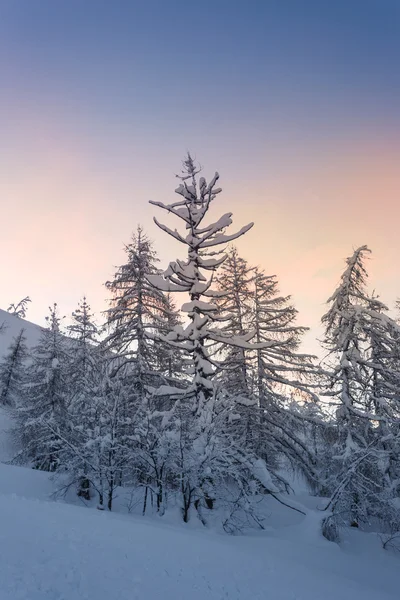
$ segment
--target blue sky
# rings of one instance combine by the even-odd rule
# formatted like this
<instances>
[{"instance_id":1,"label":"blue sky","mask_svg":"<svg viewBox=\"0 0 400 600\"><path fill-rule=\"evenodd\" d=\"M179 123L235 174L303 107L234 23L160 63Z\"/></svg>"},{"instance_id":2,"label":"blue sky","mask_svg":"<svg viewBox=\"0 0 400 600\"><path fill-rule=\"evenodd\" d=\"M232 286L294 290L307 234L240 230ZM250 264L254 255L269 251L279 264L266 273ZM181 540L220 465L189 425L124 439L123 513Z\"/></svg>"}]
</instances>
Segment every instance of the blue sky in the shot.
<instances>
[{"instance_id":1,"label":"blue sky","mask_svg":"<svg viewBox=\"0 0 400 600\"><path fill-rule=\"evenodd\" d=\"M190 3L181 1L115 2L94 1L14 0L0 3L2 63L5 96L15 103L15 90L21 94L19 102L60 111L67 117L88 120L87 124L104 130L116 128L123 122L131 128L140 121L162 127L164 132L177 127L205 128L221 128L228 119L237 119L239 129L252 124L264 132L284 124L302 131L313 125L314 133L331 136L336 128L364 126L367 119L388 127L400 118L400 73L398 67L400 52L400 4L394 0L309 1L273 0L242 2L218 0L211 2Z\"/></svg>"}]
</instances>

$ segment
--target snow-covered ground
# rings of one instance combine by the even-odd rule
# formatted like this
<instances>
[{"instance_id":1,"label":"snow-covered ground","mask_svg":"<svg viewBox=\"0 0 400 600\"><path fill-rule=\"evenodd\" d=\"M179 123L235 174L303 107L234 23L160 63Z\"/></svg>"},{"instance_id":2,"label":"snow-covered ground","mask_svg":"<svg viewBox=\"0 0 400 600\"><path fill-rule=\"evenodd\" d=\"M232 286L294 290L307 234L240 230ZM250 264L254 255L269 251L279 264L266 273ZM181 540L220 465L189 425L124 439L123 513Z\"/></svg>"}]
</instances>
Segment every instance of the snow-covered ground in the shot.
<instances>
[{"instance_id":1,"label":"snow-covered ground","mask_svg":"<svg viewBox=\"0 0 400 600\"><path fill-rule=\"evenodd\" d=\"M378 535L351 530L346 533L340 546L326 541L320 534L318 500L300 491L294 500L305 507L306 517L271 500L266 504L264 530L240 536L230 536L203 528L196 519L185 526L173 512L162 518L137 516L140 507L132 507L129 491L120 490L114 504L116 513L99 512L94 505L86 506L71 492L65 501L55 501L53 494L59 485L47 473L0 463L0 546L2 555L0 562L0 600L159 600L206 600L396 600L400 597L400 556L383 550ZM0 311L0 325L4 320L8 328L0 338L0 357L5 351L22 326L26 329L28 346L35 345L40 334L40 327ZM0 407L0 461L9 461L12 456L12 441L10 437L11 416Z\"/></svg>"},{"instance_id":2,"label":"snow-covered ground","mask_svg":"<svg viewBox=\"0 0 400 600\"><path fill-rule=\"evenodd\" d=\"M181 524L171 524L160 518L150 519L119 513L110 513L50 500L54 485L47 474L20 467L0 465L0 546L2 553L0 564L0 600L106 600L209 599L266 600L397 600L399 596L399 579L400 559L383 550L377 535L351 531L340 546L323 540L318 531L318 512L310 510L307 518L272 503L266 530L253 535L229 536Z\"/></svg>"}]
</instances>

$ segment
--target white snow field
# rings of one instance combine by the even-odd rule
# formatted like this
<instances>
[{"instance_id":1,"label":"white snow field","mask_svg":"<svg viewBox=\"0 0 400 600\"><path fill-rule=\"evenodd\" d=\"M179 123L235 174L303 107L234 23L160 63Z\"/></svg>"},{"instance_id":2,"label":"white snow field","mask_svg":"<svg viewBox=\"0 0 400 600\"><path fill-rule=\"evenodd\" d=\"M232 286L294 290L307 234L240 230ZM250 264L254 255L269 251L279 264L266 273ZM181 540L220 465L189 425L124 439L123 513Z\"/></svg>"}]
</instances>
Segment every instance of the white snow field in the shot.
<instances>
[{"instance_id":1,"label":"white snow field","mask_svg":"<svg viewBox=\"0 0 400 600\"><path fill-rule=\"evenodd\" d=\"M11 419L5 410L0 408L0 463L0 600L271 600L398 600L400 596L400 555L383 550L378 535L351 530L344 534L340 545L328 542L321 536L319 525L321 514L316 508L321 501L301 492L291 500L298 505L303 505L307 517L288 509L271 499L266 505L264 531L247 531L245 535L231 536L203 528L195 517L185 526L173 511L164 517L143 517L128 513L129 491L119 489L114 513L96 511L95 504L86 507L72 492L67 498L70 503L54 500L53 493L58 485L47 473L5 464L13 455L10 433ZM8 329L0 338L0 357L5 351L22 326L26 329L28 346L34 345L40 333L39 327L0 311L0 324L5 321Z\"/></svg>"},{"instance_id":2,"label":"white snow field","mask_svg":"<svg viewBox=\"0 0 400 600\"><path fill-rule=\"evenodd\" d=\"M203 599L262 600L394 600L399 598L400 559L381 548L378 535L350 531L340 546L326 541L318 532L319 513L310 509L307 518L272 503L266 531L252 535L230 536L183 524L171 524L160 518L150 519L119 513L110 513L50 500L53 484L46 473L2 464L0 468L0 546L2 554L0 565L0 600L154 600Z\"/></svg>"}]
</instances>

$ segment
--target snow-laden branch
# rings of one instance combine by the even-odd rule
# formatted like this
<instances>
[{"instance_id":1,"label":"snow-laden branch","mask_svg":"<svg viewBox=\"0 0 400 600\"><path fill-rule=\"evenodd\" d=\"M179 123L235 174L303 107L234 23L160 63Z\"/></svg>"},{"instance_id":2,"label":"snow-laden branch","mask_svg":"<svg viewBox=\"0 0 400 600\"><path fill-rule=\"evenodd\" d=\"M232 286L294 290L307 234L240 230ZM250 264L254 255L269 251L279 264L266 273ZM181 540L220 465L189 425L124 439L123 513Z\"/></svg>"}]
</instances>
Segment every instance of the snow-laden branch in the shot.
<instances>
[{"instance_id":1,"label":"snow-laden branch","mask_svg":"<svg viewBox=\"0 0 400 600\"><path fill-rule=\"evenodd\" d=\"M220 234L204 242L200 242L197 246L201 248L205 248L228 243L238 238L248 232L254 225L254 223L250 223L243 227L236 233L230 235Z\"/></svg>"}]
</instances>

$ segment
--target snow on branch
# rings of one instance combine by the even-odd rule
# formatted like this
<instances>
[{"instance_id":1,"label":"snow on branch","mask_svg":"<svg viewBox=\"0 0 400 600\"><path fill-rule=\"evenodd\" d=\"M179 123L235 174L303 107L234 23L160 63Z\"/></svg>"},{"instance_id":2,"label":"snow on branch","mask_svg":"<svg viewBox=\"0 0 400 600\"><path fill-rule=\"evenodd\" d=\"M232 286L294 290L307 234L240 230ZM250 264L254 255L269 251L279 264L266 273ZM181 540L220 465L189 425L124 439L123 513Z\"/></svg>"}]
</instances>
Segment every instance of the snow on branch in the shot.
<instances>
[{"instance_id":1,"label":"snow on branch","mask_svg":"<svg viewBox=\"0 0 400 600\"><path fill-rule=\"evenodd\" d=\"M230 235L220 234L206 241L201 241L198 246L201 248L205 248L228 243L234 240L248 232L254 225L253 222L243 227L236 233Z\"/></svg>"},{"instance_id":2,"label":"snow on branch","mask_svg":"<svg viewBox=\"0 0 400 600\"><path fill-rule=\"evenodd\" d=\"M179 241L184 244L186 244L187 243L185 239L181 236L177 230L172 230L164 224L160 223L156 218L157 217L153 217L153 221L155 222L158 227L167 233L175 239Z\"/></svg>"}]
</instances>

